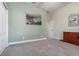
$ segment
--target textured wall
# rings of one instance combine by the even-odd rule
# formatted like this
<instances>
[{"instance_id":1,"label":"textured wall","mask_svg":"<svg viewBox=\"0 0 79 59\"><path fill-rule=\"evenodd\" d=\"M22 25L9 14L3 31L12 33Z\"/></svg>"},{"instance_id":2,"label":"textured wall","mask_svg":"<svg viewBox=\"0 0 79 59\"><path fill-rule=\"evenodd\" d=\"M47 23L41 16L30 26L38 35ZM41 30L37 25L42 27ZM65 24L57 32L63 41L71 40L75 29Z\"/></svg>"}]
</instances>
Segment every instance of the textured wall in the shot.
<instances>
[{"instance_id":1,"label":"textured wall","mask_svg":"<svg viewBox=\"0 0 79 59\"><path fill-rule=\"evenodd\" d=\"M8 11L9 15L9 32L8 30L9 34L9 42L12 42L21 41L34 39L43 38L47 37L46 28L46 23L47 15L46 11L43 10L37 7L35 7L35 6L28 3L18 2L13 2L15 3L11 2L9 3L8 1L8 3L9 13ZM26 22L26 14L28 13L40 15L42 16L41 22L42 20L42 25L27 25Z\"/></svg>"},{"instance_id":2,"label":"textured wall","mask_svg":"<svg viewBox=\"0 0 79 59\"><path fill-rule=\"evenodd\" d=\"M67 31L70 32L68 31L73 32L79 32L79 26L72 27L68 27L68 16L71 14L79 14L79 3L75 2L76 3L71 3L59 9L58 9L52 13L52 17L49 23L53 24L54 25L49 27L52 28L51 33L52 31L53 38L58 39L63 39L63 32Z\"/></svg>"}]
</instances>

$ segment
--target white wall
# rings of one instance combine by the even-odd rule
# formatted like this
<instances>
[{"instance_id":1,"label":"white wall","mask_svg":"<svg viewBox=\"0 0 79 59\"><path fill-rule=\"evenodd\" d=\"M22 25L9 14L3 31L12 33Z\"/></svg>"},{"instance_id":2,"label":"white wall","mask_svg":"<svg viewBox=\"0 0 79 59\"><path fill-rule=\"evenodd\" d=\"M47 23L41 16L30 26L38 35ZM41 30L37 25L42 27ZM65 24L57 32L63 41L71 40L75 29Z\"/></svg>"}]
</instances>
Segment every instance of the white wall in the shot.
<instances>
[{"instance_id":1,"label":"white wall","mask_svg":"<svg viewBox=\"0 0 79 59\"><path fill-rule=\"evenodd\" d=\"M48 36L48 38L52 39L53 37L53 21L51 21L51 17L52 17L50 13L48 13L48 16L46 24Z\"/></svg>"},{"instance_id":2,"label":"white wall","mask_svg":"<svg viewBox=\"0 0 79 59\"><path fill-rule=\"evenodd\" d=\"M72 27L68 27L68 16L71 14L79 14L79 3L75 2L73 3L71 3L59 9L58 9L52 13L51 12L52 16L52 17L50 21L49 22L50 25L50 23L54 25L53 26L49 25L50 26L51 29L52 27L51 33L52 31L52 38L56 39L60 39L58 40L63 39L63 32L67 31L74 32L79 32L79 26ZM51 35L51 34L50 33L50 35Z\"/></svg>"},{"instance_id":3,"label":"white wall","mask_svg":"<svg viewBox=\"0 0 79 59\"><path fill-rule=\"evenodd\" d=\"M3 4L3 3L0 2L0 55L5 48L6 47L8 46L8 17L7 19L8 14L8 10L6 10Z\"/></svg>"}]
</instances>

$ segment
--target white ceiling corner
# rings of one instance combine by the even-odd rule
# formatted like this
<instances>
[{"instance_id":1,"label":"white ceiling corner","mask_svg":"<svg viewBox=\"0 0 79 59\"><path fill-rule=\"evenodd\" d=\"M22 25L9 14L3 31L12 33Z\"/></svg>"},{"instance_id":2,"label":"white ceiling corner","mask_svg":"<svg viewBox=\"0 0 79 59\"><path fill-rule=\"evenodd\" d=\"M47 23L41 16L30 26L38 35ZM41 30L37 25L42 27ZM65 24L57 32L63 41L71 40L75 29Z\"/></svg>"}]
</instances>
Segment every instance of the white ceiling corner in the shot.
<instances>
[{"instance_id":1,"label":"white ceiling corner","mask_svg":"<svg viewBox=\"0 0 79 59\"><path fill-rule=\"evenodd\" d=\"M55 11L54 10L63 6L69 4L69 2L35 2L34 5L38 6L43 9L49 12L51 11Z\"/></svg>"}]
</instances>

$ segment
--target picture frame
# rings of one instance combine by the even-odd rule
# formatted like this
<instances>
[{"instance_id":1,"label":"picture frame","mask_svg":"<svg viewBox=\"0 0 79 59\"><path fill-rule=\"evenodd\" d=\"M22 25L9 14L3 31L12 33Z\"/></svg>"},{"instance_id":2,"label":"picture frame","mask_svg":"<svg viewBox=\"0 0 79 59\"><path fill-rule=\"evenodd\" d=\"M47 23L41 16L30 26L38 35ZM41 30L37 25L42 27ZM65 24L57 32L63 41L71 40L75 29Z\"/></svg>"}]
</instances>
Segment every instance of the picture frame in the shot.
<instances>
[{"instance_id":1,"label":"picture frame","mask_svg":"<svg viewBox=\"0 0 79 59\"><path fill-rule=\"evenodd\" d=\"M75 26L79 26L79 14L72 14L68 16L68 26L70 27Z\"/></svg>"},{"instance_id":2,"label":"picture frame","mask_svg":"<svg viewBox=\"0 0 79 59\"><path fill-rule=\"evenodd\" d=\"M41 25L42 24L41 19L41 15L38 15L26 14L26 24L33 25Z\"/></svg>"}]
</instances>

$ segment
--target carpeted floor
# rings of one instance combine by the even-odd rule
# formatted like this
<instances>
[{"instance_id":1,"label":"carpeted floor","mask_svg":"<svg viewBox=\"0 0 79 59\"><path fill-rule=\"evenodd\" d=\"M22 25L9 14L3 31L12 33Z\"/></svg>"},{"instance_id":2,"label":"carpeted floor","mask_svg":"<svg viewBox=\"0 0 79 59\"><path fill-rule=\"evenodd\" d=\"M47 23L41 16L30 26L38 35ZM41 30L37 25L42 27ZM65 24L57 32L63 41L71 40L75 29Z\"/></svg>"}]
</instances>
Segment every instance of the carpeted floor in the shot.
<instances>
[{"instance_id":1,"label":"carpeted floor","mask_svg":"<svg viewBox=\"0 0 79 59\"><path fill-rule=\"evenodd\" d=\"M48 39L46 40L42 40L34 42L25 43L14 45L10 45L12 46L7 47L1 55L2 56L79 56L79 46L74 45L67 43L52 39Z\"/></svg>"}]
</instances>

